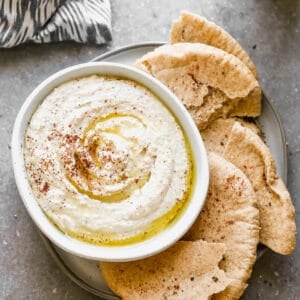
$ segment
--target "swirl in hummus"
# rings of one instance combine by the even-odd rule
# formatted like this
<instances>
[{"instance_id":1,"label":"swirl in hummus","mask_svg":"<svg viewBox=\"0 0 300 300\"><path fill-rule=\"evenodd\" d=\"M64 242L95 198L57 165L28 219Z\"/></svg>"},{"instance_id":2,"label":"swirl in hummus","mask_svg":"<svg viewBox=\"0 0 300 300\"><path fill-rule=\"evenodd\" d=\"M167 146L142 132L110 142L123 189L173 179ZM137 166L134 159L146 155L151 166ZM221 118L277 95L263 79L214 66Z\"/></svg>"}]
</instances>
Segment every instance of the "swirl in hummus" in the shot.
<instances>
[{"instance_id":1,"label":"swirl in hummus","mask_svg":"<svg viewBox=\"0 0 300 300\"><path fill-rule=\"evenodd\" d=\"M94 75L70 81L59 86L48 95L33 115L26 131L24 153L25 164L29 180L34 194L40 206L52 222L64 233L78 239L97 244L114 245L127 244L143 240L166 228L180 213L189 199L192 174L192 162L190 149L183 132L174 117L155 95L141 85L127 79Z\"/></svg>"}]
</instances>

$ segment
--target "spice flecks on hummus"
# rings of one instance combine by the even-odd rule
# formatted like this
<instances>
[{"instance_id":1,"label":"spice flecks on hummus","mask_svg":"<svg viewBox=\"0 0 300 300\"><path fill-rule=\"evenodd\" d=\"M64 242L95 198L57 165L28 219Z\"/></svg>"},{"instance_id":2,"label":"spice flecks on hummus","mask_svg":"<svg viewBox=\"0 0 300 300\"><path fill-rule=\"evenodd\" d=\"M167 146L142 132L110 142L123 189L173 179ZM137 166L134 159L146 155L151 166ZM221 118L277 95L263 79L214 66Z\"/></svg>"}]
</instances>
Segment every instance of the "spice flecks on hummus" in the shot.
<instances>
[{"instance_id":1,"label":"spice flecks on hummus","mask_svg":"<svg viewBox=\"0 0 300 300\"><path fill-rule=\"evenodd\" d=\"M190 195L192 165L190 150L181 128L167 108L147 89L130 80L93 75L70 81L59 86L47 96L32 117L26 133L24 155L27 173L34 195L46 215L66 234L91 243L113 245L137 242L155 234L170 224L183 209Z\"/></svg>"}]
</instances>

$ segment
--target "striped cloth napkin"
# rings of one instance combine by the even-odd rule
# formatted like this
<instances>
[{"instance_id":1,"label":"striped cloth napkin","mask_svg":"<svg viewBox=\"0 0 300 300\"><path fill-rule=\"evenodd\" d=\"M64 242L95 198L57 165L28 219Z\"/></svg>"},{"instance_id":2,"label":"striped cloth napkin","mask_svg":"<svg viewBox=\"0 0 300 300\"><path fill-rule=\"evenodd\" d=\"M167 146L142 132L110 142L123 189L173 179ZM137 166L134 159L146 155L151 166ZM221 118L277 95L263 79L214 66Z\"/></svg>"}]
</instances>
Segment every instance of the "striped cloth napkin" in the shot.
<instances>
[{"instance_id":1,"label":"striped cloth napkin","mask_svg":"<svg viewBox=\"0 0 300 300\"><path fill-rule=\"evenodd\" d=\"M10 48L26 42L43 43L55 42L69 40L81 43L87 43L102 44L111 41L111 12L109 0L0 0L0 47Z\"/></svg>"}]
</instances>

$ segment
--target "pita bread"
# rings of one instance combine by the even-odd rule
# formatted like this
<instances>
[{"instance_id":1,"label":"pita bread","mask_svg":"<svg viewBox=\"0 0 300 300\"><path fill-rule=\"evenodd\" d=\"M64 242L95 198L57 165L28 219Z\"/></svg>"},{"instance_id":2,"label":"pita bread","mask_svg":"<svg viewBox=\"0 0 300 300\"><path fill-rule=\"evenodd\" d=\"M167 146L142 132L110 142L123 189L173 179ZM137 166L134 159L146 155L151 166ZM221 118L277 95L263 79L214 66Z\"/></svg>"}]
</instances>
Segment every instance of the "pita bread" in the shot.
<instances>
[{"instance_id":1,"label":"pita bread","mask_svg":"<svg viewBox=\"0 0 300 300\"><path fill-rule=\"evenodd\" d=\"M173 43L185 42L200 43L206 44L224 50L224 51L233 55L240 59L249 69L257 79L257 72L255 66L247 53L233 37L222 28L214 23L209 21L205 18L189 12L183 11L180 16L179 19L174 21L172 25L170 37L170 41L173 45Z\"/></svg>"},{"instance_id":2,"label":"pita bread","mask_svg":"<svg viewBox=\"0 0 300 300\"><path fill-rule=\"evenodd\" d=\"M253 75L245 65L236 57L221 50L210 46L198 43L179 43L172 45L164 45L145 55L136 62L135 66L149 73L170 88L184 104L191 114L198 127L203 129L216 118L221 117L225 118L232 115L236 110L242 116L258 116L261 111L261 92L259 84ZM237 108L241 100L244 104L245 99L251 100L251 107L247 107L247 111Z\"/></svg>"},{"instance_id":3,"label":"pita bread","mask_svg":"<svg viewBox=\"0 0 300 300\"><path fill-rule=\"evenodd\" d=\"M250 180L256 193L260 215L261 228L260 237L260 242L264 244L276 252L282 254L290 254L295 249L296 237L295 211L288 191L282 180L276 174L276 168L274 160L270 151L258 135L248 128L244 127L236 121L232 128L224 152L224 157L230 161L244 172Z\"/></svg>"},{"instance_id":4,"label":"pita bread","mask_svg":"<svg viewBox=\"0 0 300 300\"><path fill-rule=\"evenodd\" d=\"M122 263L115 263L101 262L100 266L102 273L110 288L123 299L141 299L145 300L160 299L209 299L211 295L224 290L231 280L227 278L225 272L219 269L218 265L225 251L225 245L221 243L208 243L204 241L190 242L179 241L172 247L157 255L142 260Z\"/></svg>"},{"instance_id":5,"label":"pita bread","mask_svg":"<svg viewBox=\"0 0 300 300\"><path fill-rule=\"evenodd\" d=\"M249 278L251 274L253 265L256 259L256 250L259 239L259 213L256 207L256 198L251 184L247 177L237 168L232 164L217 154L209 153L210 177L210 183L206 202L198 218L183 239L195 241L199 239L203 239L209 242L225 243L226 249L224 258L220 266L233 281L227 289L214 297L217 299L239 299L247 286L246 282Z\"/></svg>"},{"instance_id":6,"label":"pita bread","mask_svg":"<svg viewBox=\"0 0 300 300\"><path fill-rule=\"evenodd\" d=\"M221 155L223 155L224 150L228 140L233 124L238 121L244 126L249 128L255 132L256 134L260 135L261 133L260 129L256 125L256 124L252 122L248 122L242 119L236 118L230 118L226 119L220 118L214 121L205 129L201 131L201 135L205 145L207 151L212 151Z\"/></svg>"}]
</instances>

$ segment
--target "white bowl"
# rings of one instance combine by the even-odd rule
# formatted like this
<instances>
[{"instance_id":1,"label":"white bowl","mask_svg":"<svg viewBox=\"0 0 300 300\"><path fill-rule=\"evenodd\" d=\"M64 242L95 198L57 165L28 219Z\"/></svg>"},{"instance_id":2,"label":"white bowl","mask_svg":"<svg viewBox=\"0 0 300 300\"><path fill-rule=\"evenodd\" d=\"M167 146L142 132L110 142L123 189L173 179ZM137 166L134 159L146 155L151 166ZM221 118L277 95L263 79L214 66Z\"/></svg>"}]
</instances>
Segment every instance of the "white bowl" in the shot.
<instances>
[{"instance_id":1,"label":"white bowl","mask_svg":"<svg viewBox=\"0 0 300 300\"><path fill-rule=\"evenodd\" d=\"M183 236L191 226L199 214L204 203L208 187L209 177L208 162L205 149L199 133L191 117L182 104L171 91L158 81L149 75L132 67L125 66L120 64L112 63L93 62L70 67L54 74L40 84L29 96L24 103L19 112L15 122L12 137L12 155L13 167L15 178L19 192L26 208L31 217L37 226L51 241L64 250L75 255L89 259L107 261L126 261L140 259L157 253L165 249L173 244ZM137 82L147 87L158 96L171 111L183 128L190 144L194 159L194 186L191 197L187 206L179 218L170 226L153 237L138 243L122 246L102 246L94 245L69 237L62 232L49 220L40 207L33 194L28 180L24 164L23 148L26 129L32 115L39 105L54 88L67 81L92 74L109 75L124 77Z\"/></svg>"}]
</instances>

